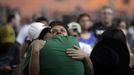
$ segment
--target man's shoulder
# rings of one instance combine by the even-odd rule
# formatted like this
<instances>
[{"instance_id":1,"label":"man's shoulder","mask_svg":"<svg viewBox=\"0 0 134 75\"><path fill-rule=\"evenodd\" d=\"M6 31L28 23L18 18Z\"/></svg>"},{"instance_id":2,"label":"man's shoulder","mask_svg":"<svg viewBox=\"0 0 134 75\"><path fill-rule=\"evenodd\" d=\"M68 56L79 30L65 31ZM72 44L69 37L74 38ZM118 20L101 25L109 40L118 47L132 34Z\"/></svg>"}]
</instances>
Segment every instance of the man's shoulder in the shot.
<instances>
[{"instance_id":1,"label":"man's shoulder","mask_svg":"<svg viewBox=\"0 0 134 75\"><path fill-rule=\"evenodd\" d=\"M102 23L100 22L95 22L93 25L92 30L93 28L93 32L94 31L102 26Z\"/></svg>"}]
</instances>

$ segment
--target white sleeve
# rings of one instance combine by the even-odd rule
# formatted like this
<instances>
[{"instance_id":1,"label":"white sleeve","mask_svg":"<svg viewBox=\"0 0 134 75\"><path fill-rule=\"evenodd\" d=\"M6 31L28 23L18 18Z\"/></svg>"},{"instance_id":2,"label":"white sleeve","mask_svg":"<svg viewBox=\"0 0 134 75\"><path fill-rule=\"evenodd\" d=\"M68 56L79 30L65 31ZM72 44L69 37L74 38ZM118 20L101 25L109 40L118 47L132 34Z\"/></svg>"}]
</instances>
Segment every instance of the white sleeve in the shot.
<instances>
[{"instance_id":1,"label":"white sleeve","mask_svg":"<svg viewBox=\"0 0 134 75\"><path fill-rule=\"evenodd\" d=\"M16 39L16 40L21 46L23 44L27 36L28 30L28 25L26 28L26 26L22 28L19 33Z\"/></svg>"},{"instance_id":2,"label":"white sleeve","mask_svg":"<svg viewBox=\"0 0 134 75\"><path fill-rule=\"evenodd\" d=\"M89 54L90 55L92 51L92 47L91 46L84 43L79 42L81 43L79 43L81 49L85 52Z\"/></svg>"}]
</instances>

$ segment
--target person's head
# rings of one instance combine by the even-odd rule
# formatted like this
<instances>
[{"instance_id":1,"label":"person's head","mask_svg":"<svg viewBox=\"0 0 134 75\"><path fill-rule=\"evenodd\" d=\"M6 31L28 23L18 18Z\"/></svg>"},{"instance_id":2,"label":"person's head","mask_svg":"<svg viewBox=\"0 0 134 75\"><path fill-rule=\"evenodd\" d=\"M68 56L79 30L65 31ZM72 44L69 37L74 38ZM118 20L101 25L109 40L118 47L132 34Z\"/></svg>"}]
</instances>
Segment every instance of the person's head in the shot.
<instances>
[{"instance_id":1,"label":"person's head","mask_svg":"<svg viewBox=\"0 0 134 75\"><path fill-rule=\"evenodd\" d=\"M123 19L119 19L118 21L117 19L117 28L121 29L124 33L126 36L127 32L129 26L129 22L127 20Z\"/></svg>"},{"instance_id":2,"label":"person's head","mask_svg":"<svg viewBox=\"0 0 134 75\"><path fill-rule=\"evenodd\" d=\"M71 32L70 30L70 35L76 37L79 41L80 37L80 33L79 32L74 30L74 31L72 30Z\"/></svg>"},{"instance_id":3,"label":"person's head","mask_svg":"<svg viewBox=\"0 0 134 75\"><path fill-rule=\"evenodd\" d=\"M43 23L43 24L48 26L48 19L46 17L40 16L42 17L39 17L34 21L39 22Z\"/></svg>"},{"instance_id":4,"label":"person's head","mask_svg":"<svg viewBox=\"0 0 134 75\"><path fill-rule=\"evenodd\" d=\"M81 25L82 31L88 31L89 29L90 28L91 28L93 24L92 24L90 15L83 13L85 14L81 14L78 18L77 22Z\"/></svg>"},{"instance_id":5,"label":"person's head","mask_svg":"<svg viewBox=\"0 0 134 75\"><path fill-rule=\"evenodd\" d=\"M107 6L104 6L101 10L101 16L100 14L101 18L101 21L107 25L107 24L112 23L113 19L113 15L114 13L112 8Z\"/></svg>"},{"instance_id":6,"label":"person's head","mask_svg":"<svg viewBox=\"0 0 134 75\"><path fill-rule=\"evenodd\" d=\"M38 38L43 40L44 39L47 37L49 37L44 35L50 35L46 33L49 33L50 31L48 26L44 26L44 24L39 22L34 22L36 23L32 23L29 28L28 33L28 39L27 40L33 41L34 39L38 39ZM46 30L46 28L47 28L47 29Z\"/></svg>"},{"instance_id":7,"label":"person's head","mask_svg":"<svg viewBox=\"0 0 134 75\"><path fill-rule=\"evenodd\" d=\"M80 33L81 33L81 27L79 23L75 22L71 22L68 24L69 32L71 30L76 31Z\"/></svg>"},{"instance_id":8,"label":"person's head","mask_svg":"<svg viewBox=\"0 0 134 75\"><path fill-rule=\"evenodd\" d=\"M21 21L21 17L19 13L12 13L8 14L7 18L7 22L10 23L12 23L10 24L14 26L12 27L16 27L20 25Z\"/></svg>"},{"instance_id":9,"label":"person's head","mask_svg":"<svg viewBox=\"0 0 134 75\"><path fill-rule=\"evenodd\" d=\"M42 40L46 40L52 37L51 30L51 28L47 27L43 29L40 34L38 38L38 39Z\"/></svg>"},{"instance_id":10,"label":"person's head","mask_svg":"<svg viewBox=\"0 0 134 75\"><path fill-rule=\"evenodd\" d=\"M68 32L67 24L66 26L63 22L59 21L54 21L50 23L51 29L52 34L55 35L68 36L69 34L69 30Z\"/></svg>"},{"instance_id":11,"label":"person's head","mask_svg":"<svg viewBox=\"0 0 134 75\"><path fill-rule=\"evenodd\" d=\"M125 44L126 44L126 37L122 30L120 29L110 29L112 30L107 30L102 34L101 39L102 40L108 39L112 39L120 41Z\"/></svg>"},{"instance_id":12,"label":"person's head","mask_svg":"<svg viewBox=\"0 0 134 75\"><path fill-rule=\"evenodd\" d=\"M16 38L14 29L10 26L12 25L3 25L5 26L1 26L0 29L0 43L13 43L11 44L15 43L15 40Z\"/></svg>"}]
</instances>

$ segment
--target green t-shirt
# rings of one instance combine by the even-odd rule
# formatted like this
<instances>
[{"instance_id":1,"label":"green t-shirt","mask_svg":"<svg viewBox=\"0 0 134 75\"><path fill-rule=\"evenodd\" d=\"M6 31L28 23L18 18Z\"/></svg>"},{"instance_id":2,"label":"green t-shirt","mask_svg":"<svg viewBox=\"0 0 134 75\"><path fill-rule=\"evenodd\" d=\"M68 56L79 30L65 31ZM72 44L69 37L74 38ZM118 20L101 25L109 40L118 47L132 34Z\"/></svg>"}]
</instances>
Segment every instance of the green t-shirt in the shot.
<instances>
[{"instance_id":1,"label":"green t-shirt","mask_svg":"<svg viewBox=\"0 0 134 75\"><path fill-rule=\"evenodd\" d=\"M31 55L32 47L31 45L27 48L26 53L26 58L25 56L23 63L22 61L23 66L22 64L23 75L29 75L28 68L29 70L29 63Z\"/></svg>"},{"instance_id":2,"label":"green t-shirt","mask_svg":"<svg viewBox=\"0 0 134 75\"><path fill-rule=\"evenodd\" d=\"M74 45L79 46L79 44L76 38L69 36L54 36L54 37L48 40L47 41L44 47L41 49L40 54L40 75L84 75L84 66L82 61L72 59L71 57L67 56L66 51L68 48L72 48ZM27 62L29 61L24 61Z\"/></svg>"}]
</instances>

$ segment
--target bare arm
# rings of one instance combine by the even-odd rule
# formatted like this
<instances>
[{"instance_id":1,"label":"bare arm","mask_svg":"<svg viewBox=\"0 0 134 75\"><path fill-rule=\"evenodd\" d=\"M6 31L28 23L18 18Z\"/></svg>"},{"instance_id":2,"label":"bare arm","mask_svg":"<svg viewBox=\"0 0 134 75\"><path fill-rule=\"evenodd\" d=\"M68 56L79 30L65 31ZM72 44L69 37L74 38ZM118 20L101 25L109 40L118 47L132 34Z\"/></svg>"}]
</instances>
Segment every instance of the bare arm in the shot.
<instances>
[{"instance_id":1,"label":"bare arm","mask_svg":"<svg viewBox=\"0 0 134 75\"><path fill-rule=\"evenodd\" d=\"M86 58L82 61L84 61L85 72L86 74L84 75L94 75L93 65L91 61L89 55L88 57L84 57Z\"/></svg>"},{"instance_id":2,"label":"bare arm","mask_svg":"<svg viewBox=\"0 0 134 75\"><path fill-rule=\"evenodd\" d=\"M34 42L33 40L32 47L31 58L29 64L29 75L39 75L40 73L40 63L39 60L40 62L39 58L40 54L40 49L43 48L43 47L45 43L44 41L40 40L35 40Z\"/></svg>"},{"instance_id":3,"label":"bare arm","mask_svg":"<svg viewBox=\"0 0 134 75\"><path fill-rule=\"evenodd\" d=\"M131 68L134 67L134 56L131 52L130 54L130 66Z\"/></svg>"},{"instance_id":4,"label":"bare arm","mask_svg":"<svg viewBox=\"0 0 134 75\"><path fill-rule=\"evenodd\" d=\"M40 71L39 60L39 52L37 52L33 50L32 49L31 57L29 65L29 75L39 75Z\"/></svg>"}]
</instances>

